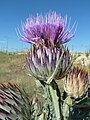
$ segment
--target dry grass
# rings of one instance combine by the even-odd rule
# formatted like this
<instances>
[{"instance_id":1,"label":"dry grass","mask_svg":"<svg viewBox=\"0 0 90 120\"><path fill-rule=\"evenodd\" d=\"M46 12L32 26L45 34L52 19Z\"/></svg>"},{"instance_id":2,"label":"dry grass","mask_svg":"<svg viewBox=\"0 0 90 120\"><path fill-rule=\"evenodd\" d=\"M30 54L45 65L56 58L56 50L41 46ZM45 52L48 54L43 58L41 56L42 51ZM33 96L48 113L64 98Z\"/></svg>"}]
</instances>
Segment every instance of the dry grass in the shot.
<instances>
[{"instance_id":1,"label":"dry grass","mask_svg":"<svg viewBox=\"0 0 90 120\"><path fill-rule=\"evenodd\" d=\"M35 85L34 78L27 75L27 73L25 65L25 54L9 53L0 53L0 83L10 82L13 83L18 84L20 87L25 89L27 93L31 95L35 89Z\"/></svg>"}]
</instances>

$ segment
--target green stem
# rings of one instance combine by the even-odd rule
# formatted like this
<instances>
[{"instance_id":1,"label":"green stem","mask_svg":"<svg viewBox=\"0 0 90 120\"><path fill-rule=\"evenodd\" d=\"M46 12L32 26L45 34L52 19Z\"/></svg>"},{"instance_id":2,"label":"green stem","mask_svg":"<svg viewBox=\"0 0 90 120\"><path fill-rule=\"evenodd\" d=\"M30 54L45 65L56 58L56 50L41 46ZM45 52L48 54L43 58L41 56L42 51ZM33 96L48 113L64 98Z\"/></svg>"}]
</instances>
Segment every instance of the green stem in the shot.
<instances>
[{"instance_id":1,"label":"green stem","mask_svg":"<svg viewBox=\"0 0 90 120\"><path fill-rule=\"evenodd\" d=\"M50 119L55 120L62 120L61 104L61 96L60 91L57 84L54 79L53 79L51 83L50 84L46 84L46 83L42 81L38 81L38 85L43 87L44 91L44 94L46 103L45 107L49 110L48 115L48 120L52 120ZM46 106L47 104L48 108Z\"/></svg>"},{"instance_id":2,"label":"green stem","mask_svg":"<svg viewBox=\"0 0 90 120\"><path fill-rule=\"evenodd\" d=\"M56 118L56 120L61 120L62 116L61 111L61 99L60 92L58 88L57 84L54 79L49 86L48 84L49 90L49 91L51 98L54 110Z\"/></svg>"},{"instance_id":3,"label":"green stem","mask_svg":"<svg viewBox=\"0 0 90 120\"><path fill-rule=\"evenodd\" d=\"M73 105L73 101L69 95L64 101L63 106L63 116L64 120L72 120L70 117L70 109Z\"/></svg>"}]
</instances>

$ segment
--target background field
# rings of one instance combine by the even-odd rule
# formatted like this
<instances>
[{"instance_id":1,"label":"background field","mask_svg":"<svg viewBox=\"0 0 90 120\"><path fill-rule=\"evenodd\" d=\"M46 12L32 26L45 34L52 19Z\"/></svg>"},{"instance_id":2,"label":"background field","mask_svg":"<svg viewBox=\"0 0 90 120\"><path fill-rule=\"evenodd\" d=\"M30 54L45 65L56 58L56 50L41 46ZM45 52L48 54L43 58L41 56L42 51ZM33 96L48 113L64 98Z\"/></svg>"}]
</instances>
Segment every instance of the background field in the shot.
<instances>
[{"instance_id":1,"label":"background field","mask_svg":"<svg viewBox=\"0 0 90 120\"><path fill-rule=\"evenodd\" d=\"M0 52L0 83L4 83L2 82L6 83L9 82L18 84L20 87L25 89L27 93L31 96L35 93L36 89L35 84L35 80L34 78L29 76L28 73L28 71L26 67L25 58L26 54L24 53L8 53ZM90 57L90 53L72 53L73 59L75 62L77 58L82 57L82 55L86 57L88 61ZM90 79L90 63L89 61L86 65L87 69L88 67L89 75L89 81ZM60 87L62 91L63 89L62 83L61 81L57 81L57 82L59 86L59 89ZM78 60L77 63L77 64L81 65L79 64L82 63L82 62L80 59L78 64ZM86 60L84 61L83 59L83 63L84 62L86 62Z\"/></svg>"}]
</instances>

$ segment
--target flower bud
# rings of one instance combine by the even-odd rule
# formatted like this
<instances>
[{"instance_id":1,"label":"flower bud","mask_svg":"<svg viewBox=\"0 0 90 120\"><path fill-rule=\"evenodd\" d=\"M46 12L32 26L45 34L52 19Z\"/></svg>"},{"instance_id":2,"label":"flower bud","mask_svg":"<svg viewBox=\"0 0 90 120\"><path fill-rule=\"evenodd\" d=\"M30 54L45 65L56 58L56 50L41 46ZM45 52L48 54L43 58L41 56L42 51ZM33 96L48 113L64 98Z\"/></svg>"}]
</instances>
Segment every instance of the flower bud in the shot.
<instances>
[{"instance_id":1,"label":"flower bud","mask_svg":"<svg viewBox=\"0 0 90 120\"><path fill-rule=\"evenodd\" d=\"M57 66L59 60L60 58L60 61L58 69L56 75L55 74L54 79L58 79L56 80L63 78L67 73L68 72L71 65L71 59L70 54L68 50L69 49L65 49L64 46L62 46L59 48L55 48L49 49L51 48L43 47L39 48L35 46L32 46L32 47L28 53L27 54L27 59L26 57L28 67L31 75L40 80L44 80L45 81L52 75L54 71Z\"/></svg>"},{"instance_id":2,"label":"flower bud","mask_svg":"<svg viewBox=\"0 0 90 120\"><path fill-rule=\"evenodd\" d=\"M81 97L86 94L88 85L88 73L86 69L77 67L73 67L70 72L67 76L64 82L64 89L67 94L72 97L76 99Z\"/></svg>"}]
</instances>

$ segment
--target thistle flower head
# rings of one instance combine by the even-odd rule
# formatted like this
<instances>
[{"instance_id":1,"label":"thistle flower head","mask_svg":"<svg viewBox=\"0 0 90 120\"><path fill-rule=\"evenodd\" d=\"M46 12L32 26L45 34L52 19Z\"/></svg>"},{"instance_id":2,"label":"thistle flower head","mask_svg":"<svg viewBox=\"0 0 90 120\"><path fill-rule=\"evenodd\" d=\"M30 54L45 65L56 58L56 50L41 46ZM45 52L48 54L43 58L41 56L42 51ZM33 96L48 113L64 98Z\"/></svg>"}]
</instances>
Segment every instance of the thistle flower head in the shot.
<instances>
[{"instance_id":1,"label":"thistle flower head","mask_svg":"<svg viewBox=\"0 0 90 120\"><path fill-rule=\"evenodd\" d=\"M70 72L67 76L64 82L65 82L64 85L64 89L67 94L76 99L82 97L84 94L85 96L86 91L87 93L88 81L88 73L86 69L77 67L73 67Z\"/></svg>"},{"instance_id":2,"label":"thistle flower head","mask_svg":"<svg viewBox=\"0 0 90 120\"><path fill-rule=\"evenodd\" d=\"M68 50L69 49L65 49L64 46L62 46L59 48L55 48L51 49L46 47L41 47L41 49L35 46L32 46L31 50L28 52L26 60L27 60L27 64L29 69L30 74L39 80L46 80L52 75L55 70L55 69L57 66L59 59L60 61L57 73L56 74L54 77L56 78L54 79L59 79L65 76L69 69L71 64L71 59L70 54Z\"/></svg>"},{"instance_id":3,"label":"thistle flower head","mask_svg":"<svg viewBox=\"0 0 90 120\"><path fill-rule=\"evenodd\" d=\"M21 35L21 40L25 41L26 42L40 46L44 45L44 46L49 47L53 47L57 46L55 47L61 46L59 45L67 42L71 40L71 39L74 35L74 33L72 31L76 25L76 22L70 29L70 20L67 27L66 23L67 25L67 17L64 18L59 15L55 12L50 12L44 16L40 15L38 15L35 17L31 17L27 19L25 25L24 23L22 27L24 35L22 37Z\"/></svg>"},{"instance_id":4,"label":"thistle flower head","mask_svg":"<svg viewBox=\"0 0 90 120\"><path fill-rule=\"evenodd\" d=\"M6 84L0 84L0 119L3 120L18 120L16 119L21 120L26 120L26 119L30 120L30 105L29 100L27 96L24 92L23 90L23 92L15 85L13 85L9 83L10 84L4 85Z\"/></svg>"}]
</instances>

